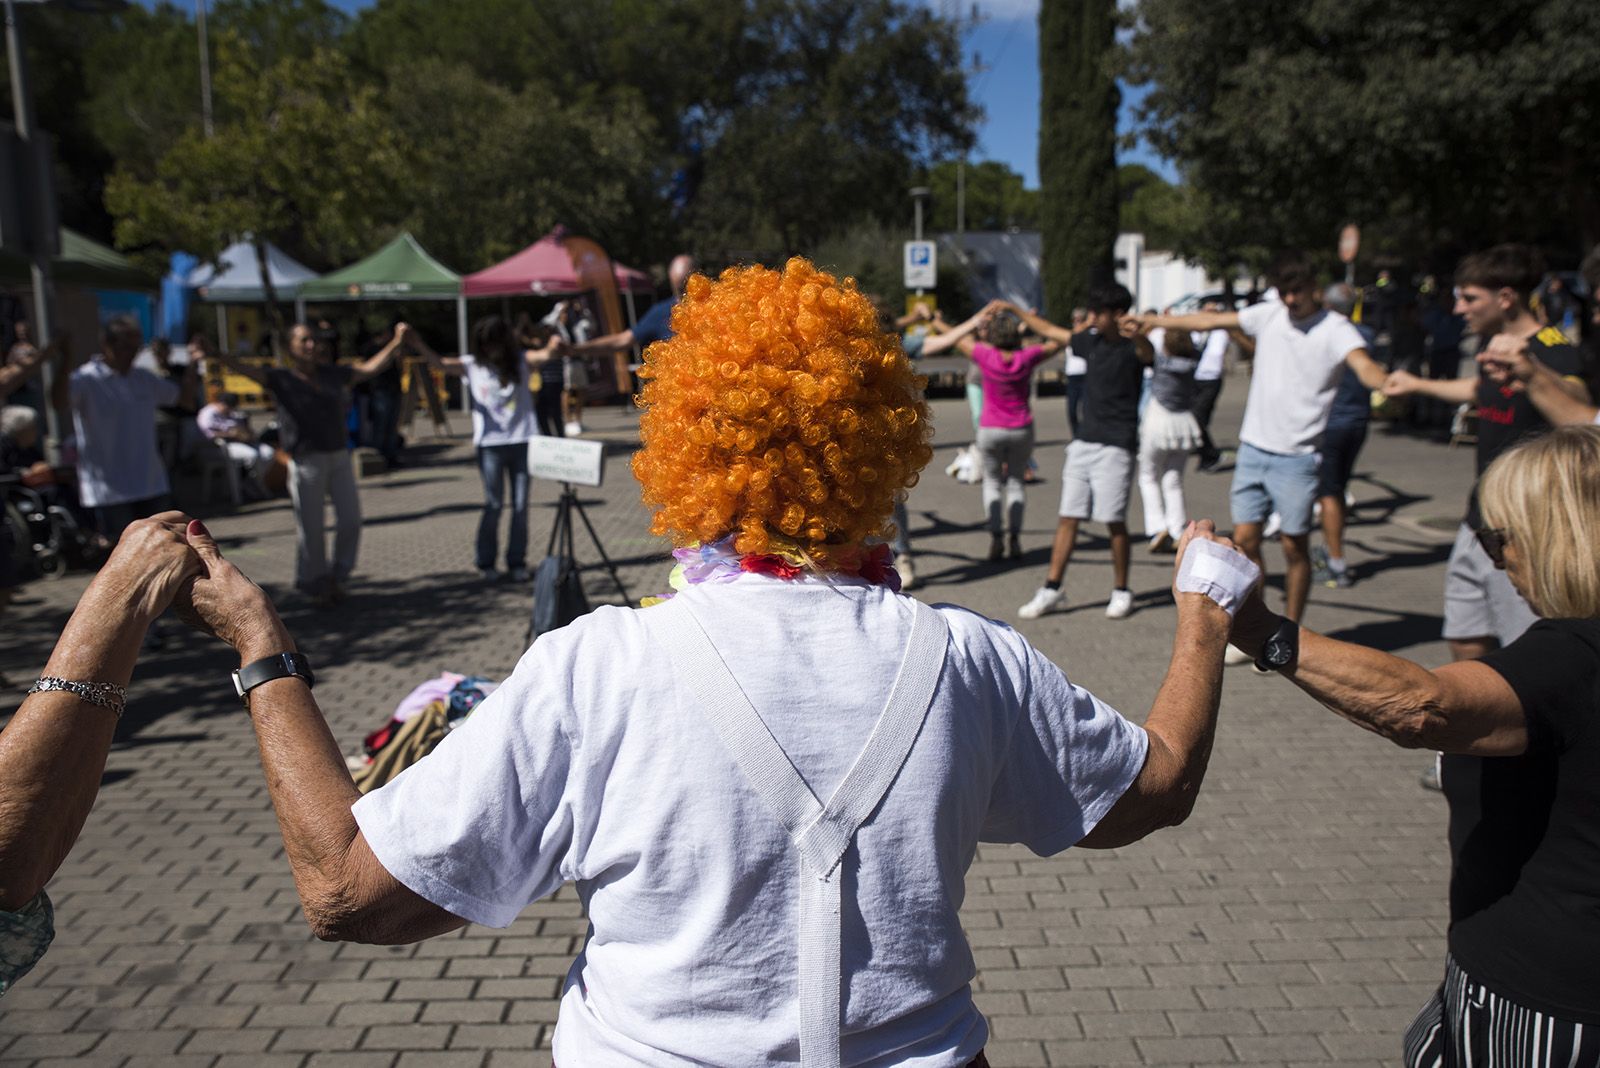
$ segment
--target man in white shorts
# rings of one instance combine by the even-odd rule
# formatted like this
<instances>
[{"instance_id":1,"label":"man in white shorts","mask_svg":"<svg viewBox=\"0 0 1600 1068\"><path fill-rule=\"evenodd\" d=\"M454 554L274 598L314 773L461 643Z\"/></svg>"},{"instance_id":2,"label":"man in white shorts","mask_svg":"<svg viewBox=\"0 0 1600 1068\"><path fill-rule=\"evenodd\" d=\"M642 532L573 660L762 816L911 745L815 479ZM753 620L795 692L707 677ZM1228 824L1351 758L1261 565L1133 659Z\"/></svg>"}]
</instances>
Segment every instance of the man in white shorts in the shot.
<instances>
[{"instance_id":1,"label":"man in white shorts","mask_svg":"<svg viewBox=\"0 0 1600 1068\"><path fill-rule=\"evenodd\" d=\"M1028 327L1041 335L1070 344L1073 352L1085 360L1083 407L1066 452L1060 507L1047 581L1019 611L1021 618L1032 619L1067 606L1062 585L1081 523L1086 519L1106 524L1111 541L1114 584L1105 615L1118 620L1131 614L1133 601L1128 582L1131 552L1126 517L1138 446L1138 405L1145 367L1153 361L1153 348L1139 333L1137 321L1128 314L1133 299L1127 289L1117 284L1091 290L1086 329L1073 333L1028 312L1021 315Z\"/></svg>"},{"instance_id":2,"label":"man in white shorts","mask_svg":"<svg viewBox=\"0 0 1600 1068\"><path fill-rule=\"evenodd\" d=\"M1280 296L1235 312L1205 312L1180 316L1143 317L1142 326L1192 330L1240 329L1257 343L1230 498L1235 543L1266 573L1261 553L1264 525L1273 512L1279 513L1285 562L1285 617L1298 623L1303 615L1311 580L1309 539L1318 487L1319 447L1343 371L1347 365L1370 390L1382 387L1387 373L1368 353L1365 340L1348 318L1322 306L1318 281L1309 260L1299 252L1280 255L1268 277ZM1230 645L1228 663L1248 663L1252 658Z\"/></svg>"}]
</instances>

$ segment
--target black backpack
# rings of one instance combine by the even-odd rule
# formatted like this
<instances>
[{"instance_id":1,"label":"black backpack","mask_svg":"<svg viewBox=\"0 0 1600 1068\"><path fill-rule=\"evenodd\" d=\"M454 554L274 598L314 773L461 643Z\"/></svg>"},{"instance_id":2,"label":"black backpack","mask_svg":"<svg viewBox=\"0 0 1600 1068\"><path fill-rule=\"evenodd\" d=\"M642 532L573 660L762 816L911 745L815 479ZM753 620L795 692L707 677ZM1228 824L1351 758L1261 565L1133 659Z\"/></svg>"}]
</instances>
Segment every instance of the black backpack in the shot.
<instances>
[{"instance_id":1,"label":"black backpack","mask_svg":"<svg viewBox=\"0 0 1600 1068\"><path fill-rule=\"evenodd\" d=\"M552 555L544 558L536 568L534 580L534 594L529 631L529 640L566 625L590 610L577 565L572 558L562 555Z\"/></svg>"}]
</instances>

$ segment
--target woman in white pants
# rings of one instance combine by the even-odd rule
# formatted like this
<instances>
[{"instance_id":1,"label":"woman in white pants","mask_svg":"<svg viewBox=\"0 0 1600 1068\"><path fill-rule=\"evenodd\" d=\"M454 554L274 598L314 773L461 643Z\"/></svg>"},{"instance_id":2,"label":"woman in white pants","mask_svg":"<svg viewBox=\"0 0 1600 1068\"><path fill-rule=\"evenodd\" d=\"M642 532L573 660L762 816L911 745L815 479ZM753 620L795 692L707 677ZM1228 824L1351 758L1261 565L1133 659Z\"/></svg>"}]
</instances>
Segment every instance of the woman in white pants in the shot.
<instances>
[{"instance_id":1,"label":"woman in white pants","mask_svg":"<svg viewBox=\"0 0 1600 1068\"><path fill-rule=\"evenodd\" d=\"M1151 552L1173 551L1188 522L1183 486L1183 471L1188 455L1202 443L1201 427L1191 411L1196 392L1194 376L1200 358L1189 332L1159 330L1152 331L1150 339L1155 352L1150 397L1141 419L1138 480Z\"/></svg>"},{"instance_id":2,"label":"woman in white pants","mask_svg":"<svg viewBox=\"0 0 1600 1068\"><path fill-rule=\"evenodd\" d=\"M326 607L343 598L343 587L354 568L359 547L361 520L359 496L349 452L346 427L348 388L380 373L407 341L411 328L400 322L387 346L363 362L346 365L334 364L331 347L320 343L308 325L296 324L290 331L288 368L269 368L247 365L226 354L218 354L229 369L255 381L271 394L276 404L281 446L291 455L289 487L297 524L296 587ZM326 553L324 501L331 498L335 513L334 561L330 569Z\"/></svg>"}]
</instances>

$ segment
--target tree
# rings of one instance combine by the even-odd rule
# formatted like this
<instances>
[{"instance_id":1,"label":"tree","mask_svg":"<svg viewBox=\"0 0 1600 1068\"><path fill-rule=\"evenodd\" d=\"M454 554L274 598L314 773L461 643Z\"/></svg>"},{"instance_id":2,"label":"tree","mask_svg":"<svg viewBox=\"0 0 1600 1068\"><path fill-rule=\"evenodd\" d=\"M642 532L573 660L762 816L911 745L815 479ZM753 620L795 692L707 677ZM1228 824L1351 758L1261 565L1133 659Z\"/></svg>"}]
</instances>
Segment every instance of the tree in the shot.
<instances>
[{"instance_id":1,"label":"tree","mask_svg":"<svg viewBox=\"0 0 1600 1068\"><path fill-rule=\"evenodd\" d=\"M1128 58L1129 78L1152 86L1140 109L1142 133L1162 155L1176 162L1198 194L1226 216L1234 241L1267 247L1296 244L1331 253L1340 223L1363 222L1365 249L1416 254L1510 240L1543 240L1562 258L1573 259L1600 237L1600 143L1591 130L1600 106L1600 8L1580 0L1441 0L1428 4L1336 4L1218 5L1202 0L1142 0Z\"/></svg>"},{"instance_id":2,"label":"tree","mask_svg":"<svg viewBox=\"0 0 1600 1068\"><path fill-rule=\"evenodd\" d=\"M1025 189L1023 176L1001 161L983 161L966 165L964 181L965 227L969 230L1037 229L1039 217L1039 191ZM938 164L929 171L926 183L932 190L928 225L934 230L953 231L957 229L958 162L946 161Z\"/></svg>"},{"instance_id":3,"label":"tree","mask_svg":"<svg viewBox=\"0 0 1600 1068\"><path fill-rule=\"evenodd\" d=\"M1113 249L1118 230L1118 202L1116 160L1116 119L1119 95L1112 67L1117 0L1042 0L1039 18L1041 89L1040 139L1041 225L1043 287L1046 309L1057 316L1082 302L1089 286L1111 280Z\"/></svg>"},{"instance_id":4,"label":"tree","mask_svg":"<svg viewBox=\"0 0 1600 1068\"><path fill-rule=\"evenodd\" d=\"M116 221L117 244L159 257L181 247L204 257L215 255L233 240L252 235L265 279L265 242L279 243L315 261L341 260L367 248L394 212L394 185L400 162L398 146L373 88L354 85L340 54L318 49L306 59L287 57L268 67L256 64L238 36L224 32L217 40L218 120L212 138L191 127L157 163L155 177L147 180L119 168L108 183L106 199ZM268 301L275 319L278 311L268 282Z\"/></svg>"}]
</instances>

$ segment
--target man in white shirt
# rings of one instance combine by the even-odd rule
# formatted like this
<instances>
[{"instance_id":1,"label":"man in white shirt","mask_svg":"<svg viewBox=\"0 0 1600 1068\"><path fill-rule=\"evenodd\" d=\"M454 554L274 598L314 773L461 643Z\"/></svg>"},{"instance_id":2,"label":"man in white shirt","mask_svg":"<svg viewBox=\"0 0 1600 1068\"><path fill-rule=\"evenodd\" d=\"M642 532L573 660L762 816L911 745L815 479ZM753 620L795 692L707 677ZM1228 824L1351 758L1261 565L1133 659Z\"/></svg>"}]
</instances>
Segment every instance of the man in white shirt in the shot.
<instances>
[{"instance_id":1,"label":"man in white shirt","mask_svg":"<svg viewBox=\"0 0 1600 1068\"><path fill-rule=\"evenodd\" d=\"M198 384L196 361L188 363L180 383L134 366L142 341L142 329L132 316L115 316L106 323L103 334L103 352L68 375L55 378L53 401L65 420L69 410L77 440L79 494L83 506L94 509L101 534L114 542L132 521L154 515L166 509L170 491L167 472L161 461L156 434L157 410L164 406L193 406Z\"/></svg>"},{"instance_id":2,"label":"man in white shirt","mask_svg":"<svg viewBox=\"0 0 1600 1068\"><path fill-rule=\"evenodd\" d=\"M1235 542L1264 571L1260 549L1265 522L1275 510L1280 516L1286 568L1286 618L1298 622L1303 614L1311 578L1309 541L1318 482L1318 450L1342 373L1347 365L1371 390L1382 387L1387 373L1369 354L1364 339L1347 318L1323 307L1315 272L1303 253L1281 255L1268 276L1279 297L1236 312L1204 312L1180 316L1144 317L1143 326L1198 331L1239 329L1256 340L1256 350L1230 499ZM1229 663L1244 663L1251 658L1231 648Z\"/></svg>"}]
</instances>

